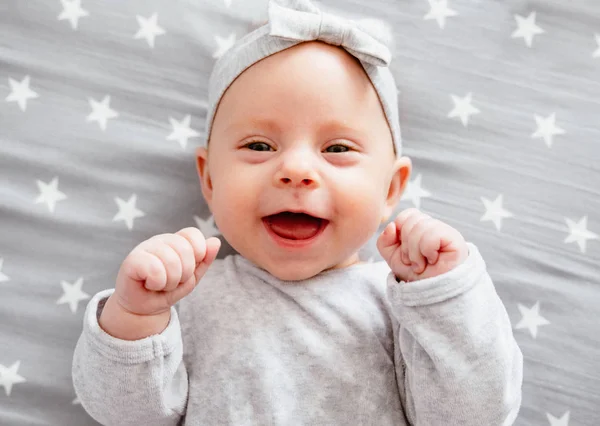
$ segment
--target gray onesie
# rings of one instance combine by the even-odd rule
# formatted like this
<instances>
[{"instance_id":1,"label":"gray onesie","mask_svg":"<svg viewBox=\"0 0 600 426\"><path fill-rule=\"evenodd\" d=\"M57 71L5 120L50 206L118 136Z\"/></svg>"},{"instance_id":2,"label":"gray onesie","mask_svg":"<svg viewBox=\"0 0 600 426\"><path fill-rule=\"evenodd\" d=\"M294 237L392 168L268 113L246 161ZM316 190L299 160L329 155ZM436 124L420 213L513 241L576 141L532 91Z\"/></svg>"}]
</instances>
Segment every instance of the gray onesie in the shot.
<instances>
[{"instance_id":1,"label":"gray onesie","mask_svg":"<svg viewBox=\"0 0 600 426\"><path fill-rule=\"evenodd\" d=\"M462 265L440 276L410 283L398 283L385 262L357 264L346 268L326 271L304 281L283 282L238 254L216 260L194 291L171 310L171 322L163 332L137 341L121 340L106 334L96 320L111 289L97 293L87 306L82 333L76 347L73 362L73 381L80 403L93 418L106 425L261 425L466 425L487 426L512 424L521 404L522 354L514 339L508 315L495 290L476 245L469 243L469 257Z\"/></svg>"}]
</instances>

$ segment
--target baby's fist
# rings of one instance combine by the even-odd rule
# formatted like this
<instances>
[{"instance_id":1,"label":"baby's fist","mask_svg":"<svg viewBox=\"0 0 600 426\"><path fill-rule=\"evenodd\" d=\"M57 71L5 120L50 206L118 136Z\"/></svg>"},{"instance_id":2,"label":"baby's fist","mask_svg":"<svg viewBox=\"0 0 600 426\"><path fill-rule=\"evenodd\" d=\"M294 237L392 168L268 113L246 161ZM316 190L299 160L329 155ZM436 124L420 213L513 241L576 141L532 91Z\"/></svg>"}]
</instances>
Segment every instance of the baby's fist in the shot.
<instances>
[{"instance_id":1,"label":"baby's fist","mask_svg":"<svg viewBox=\"0 0 600 426\"><path fill-rule=\"evenodd\" d=\"M168 233L154 236L135 247L124 260L118 274L114 295L118 303L129 312L139 315L155 315L169 310L171 306L190 293L215 259L220 246L220 240L216 238L206 239L199 229L192 227L181 230L174 234Z\"/></svg>"},{"instance_id":2,"label":"baby's fist","mask_svg":"<svg viewBox=\"0 0 600 426\"><path fill-rule=\"evenodd\" d=\"M394 221L390 222L377 241L377 247L381 255L386 261L397 278L404 281L414 281L440 275L451 270L465 261L468 256L468 248L466 242L460 232L448 225L421 212L414 207L401 212Z\"/></svg>"}]
</instances>

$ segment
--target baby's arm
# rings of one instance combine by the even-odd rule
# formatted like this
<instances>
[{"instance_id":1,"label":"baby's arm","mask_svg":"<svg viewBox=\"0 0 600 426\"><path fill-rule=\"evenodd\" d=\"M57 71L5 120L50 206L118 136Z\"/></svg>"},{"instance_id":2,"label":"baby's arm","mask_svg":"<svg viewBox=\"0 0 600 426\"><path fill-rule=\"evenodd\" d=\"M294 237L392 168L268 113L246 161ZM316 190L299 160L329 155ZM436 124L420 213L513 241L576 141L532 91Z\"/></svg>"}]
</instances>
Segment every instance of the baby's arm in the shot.
<instances>
[{"instance_id":1,"label":"baby's arm","mask_svg":"<svg viewBox=\"0 0 600 426\"><path fill-rule=\"evenodd\" d=\"M121 312L111 304L111 299L107 299L114 290L106 290L95 295L86 308L83 330L75 348L72 372L75 391L83 407L95 420L105 425L142 425L155 426L177 425L186 408L188 386L186 369L182 361L182 341L177 312L172 308L163 325L164 318L134 318L129 314ZM121 339L107 333L97 319L105 301L103 312L112 324L111 333L124 337ZM128 333L134 333L139 340L123 340L133 336ZM145 332L148 337L138 336Z\"/></svg>"},{"instance_id":2,"label":"baby's arm","mask_svg":"<svg viewBox=\"0 0 600 426\"><path fill-rule=\"evenodd\" d=\"M404 391L404 410L412 425L512 425L521 404L522 354L514 339L509 318L486 270L484 262L475 246L469 243L469 257L465 263L444 275L410 283L398 283L391 272L388 281L388 296L398 323L396 330L395 355L397 369L405 369L397 375L400 389Z\"/></svg>"},{"instance_id":3,"label":"baby's arm","mask_svg":"<svg viewBox=\"0 0 600 426\"><path fill-rule=\"evenodd\" d=\"M421 217L421 212L412 211L399 216L395 225L403 236L395 245L392 240L396 232L384 231L377 245L392 270L388 278L387 290L395 321L395 358L398 383L406 416L412 425L466 425L507 426L513 423L520 409L523 360L522 354L513 336L510 320L487 272L485 263L475 245L464 243L457 231L440 222Z\"/></svg>"},{"instance_id":4,"label":"baby's arm","mask_svg":"<svg viewBox=\"0 0 600 426\"><path fill-rule=\"evenodd\" d=\"M174 234L163 234L152 237L135 247L121 265L114 290L106 290L95 295L86 308L83 330L75 349L72 370L75 391L82 405L93 418L105 425L177 426L186 410L188 394L188 376L183 360L183 345L178 315L173 305L192 291L216 257L221 242L216 238L205 239L197 228L186 228Z\"/></svg>"}]
</instances>

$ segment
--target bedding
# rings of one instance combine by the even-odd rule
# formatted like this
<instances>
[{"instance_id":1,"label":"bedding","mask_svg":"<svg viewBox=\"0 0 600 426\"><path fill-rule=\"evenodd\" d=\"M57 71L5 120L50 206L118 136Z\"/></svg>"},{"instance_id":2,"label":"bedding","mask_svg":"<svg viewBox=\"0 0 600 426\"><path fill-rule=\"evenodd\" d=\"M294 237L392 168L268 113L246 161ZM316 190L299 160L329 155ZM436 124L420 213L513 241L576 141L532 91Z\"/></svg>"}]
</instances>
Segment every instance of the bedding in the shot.
<instances>
[{"instance_id":1,"label":"bedding","mask_svg":"<svg viewBox=\"0 0 600 426\"><path fill-rule=\"evenodd\" d=\"M153 235L196 225L208 236L219 235L202 196L195 169L194 150L204 136L208 77L216 59L236 40L266 19L266 0L111 0L6 0L0 3L0 336L0 425L96 425L77 402L71 379L72 352L81 331L84 307L94 293L113 286L120 263L134 246ZM393 31L391 70L397 80L404 153L413 159L414 173L396 212L415 206L457 228L480 249L499 294L505 304L524 357L523 404L515 425L597 425L600 412L600 239L600 3L594 0L565 1L557 0L328 0L319 2L319 7L351 18L384 19ZM360 252L365 261L379 260L374 237ZM234 253L225 243L219 257Z\"/></svg>"}]
</instances>

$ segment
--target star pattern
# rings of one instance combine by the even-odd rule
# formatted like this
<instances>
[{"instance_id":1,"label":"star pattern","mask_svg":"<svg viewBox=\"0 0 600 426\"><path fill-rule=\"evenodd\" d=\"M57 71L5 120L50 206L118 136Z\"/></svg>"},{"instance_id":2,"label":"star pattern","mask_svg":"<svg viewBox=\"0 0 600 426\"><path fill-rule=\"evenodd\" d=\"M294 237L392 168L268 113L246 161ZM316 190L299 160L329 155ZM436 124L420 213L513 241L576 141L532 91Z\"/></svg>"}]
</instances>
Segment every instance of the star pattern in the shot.
<instances>
[{"instance_id":1,"label":"star pattern","mask_svg":"<svg viewBox=\"0 0 600 426\"><path fill-rule=\"evenodd\" d=\"M45 95L55 89L41 80L42 72L36 73L36 69L30 66L31 70L16 71L23 73L8 78L8 87L0 85L1 90L6 89L4 105L8 111L14 112L23 118L24 127L37 125L34 120L26 121L44 108L50 109L62 106L53 104L50 96ZM595 207L591 206L585 215L574 219L562 216L557 217L552 211L548 210L548 216L553 215L554 226L548 227L548 232L555 232L556 247L563 246L562 253L572 253L578 251L576 258L584 258L578 254L586 255L594 261L598 247L596 243L600 236L591 230L599 231L595 228L598 219ZM520 112L530 119L532 114L537 128L533 132L520 130L522 136L543 140L548 148L552 148L558 136L564 135L569 131L569 144L559 144L567 138L559 137L558 148L571 149L570 144L574 144L572 149L577 149L575 115L565 115L560 111L566 106L548 95L544 102L548 102L549 111L558 111L561 127L557 122L556 112L553 112L547 116L535 114L535 108L546 104L541 104ZM140 50L146 51L143 40L152 49L156 49L154 58L158 61L163 59L161 55L169 52L167 41L171 35L157 23L159 19L157 12L148 17L134 13L145 11L131 9L127 19L127 27L122 38ZM44 216L53 220L61 220L61 214L55 214L58 202L69 199L68 203L60 204L59 213L63 213L63 207L71 207L86 201L83 195L77 197L71 192L73 176L65 173L60 181L68 186L69 197L59 190L59 177L55 176L49 181L45 181L46 177L35 180L39 194L37 198L27 195L25 199L29 208L32 204L46 204L36 209L45 213L46 208L52 215L44 214ZM57 8L47 15L48 22L40 25L52 25L70 35L66 38L80 43L87 29L85 24L98 23L95 11L93 18L81 20L81 18L89 17L90 13L82 7L82 0L54 0ZM540 41L547 41L546 47L551 44L552 37L560 37L560 33L553 33L551 26L552 19L545 20L543 15L539 16L545 29L541 28L536 21L536 11L526 11L527 15L513 15L516 23L516 30L512 28L513 22L511 17L509 24L512 27L508 30L502 29L502 34L507 44L517 46L510 52L528 52L532 55L539 52L523 48L520 41L514 43L508 38L517 39L522 38L526 47L531 48L535 37L536 46L539 41L536 36L543 34L548 30L548 37L544 36ZM471 89L476 91L476 99L480 99L478 93L484 92L479 83L473 82L473 86L464 88L448 86L436 100L444 108L443 113L448 111L447 97L449 93L467 93L463 98L453 94L449 95L453 103L452 110L447 114L447 118L456 119L466 128L471 120L475 120L479 123L484 122L472 117L482 112L473 104L473 93ZM452 25L444 32L439 32L434 23L424 23L420 22L435 20L440 29L444 29L449 18L459 16L458 12L450 7L449 0L427 0L429 11L424 15L424 0L417 14L417 19L430 34L445 34L452 38ZM110 107L111 97L107 94L100 102L87 96L93 94L88 92L76 101L81 111L87 110L86 98L91 108L91 112L86 118L81 112L74 121L97 123L102 131L106 131L109 120L119 117L119 113ZM198 137L202 134L191 126L191 114L176 116L178 109L174 108L170 111L166 109L161 117L168 117L171 129L169 134L158 135L158 139L177 142L182 149L186 149L190 140ZM73 315L80 311L80 303L90 299L90 295L83 291L84 278L80 277L74 282L60 281L62 294L59 298L58 285L51 291L56 291L56 298L48 302L61 312L66 312L66 304ZM118 211L112 219L115 224L111 226L118 232L127 233L119 222L123 222L129 231L133 230L135 220L147 215L136 207L138 194L134 193L126 200L114 196ZM539 327L552 324L540 314L540 304L547 306L544 300L539 300L530 307L521 304L517 304L521 317L513 329L528 331L533 339L537 338ZM21 366L21 360L0 360L4 362L13 362L10 366L0 365L0 385L7 397L14 396L15 385L26 383L23 388L37 386L37 380L33 381L29 377L30 383L18 373ZM485 210L479 222L492 222L499 233L502 229L503 219L514 217L513 213L503 208L503 194L499 194L493 201L484 197L480 197ZM10 253L10 257L0 258L0 284L6 284L0 288L7 289L22 284L18 269L21 265ZM407 200L413 203L415 207L421 208L423 198L431 197L431 193L422 187L422 175L418 174L415 179L409 182L402 196L402 200ZM590 56L594 59L600 58L600 34L592 34L588 32L582 36L586 39L582 42L584 58L590 68L596 67L600 62L590 61ZM236 42L237 34L233 32L225 37L209 33L214 39L216 48L212 54L215 59L222 57ZM207 238L220 235L212 215L205 220L198 216L192 216L196 224ZM538 421L543 421L544 413L551 426L569 426L571 409L558 418L551 413L540 411ZM469 25L466 12L463 19L451 20L451 24ZM27 62L14 61L11 65L17 70L28 66ZM92 142L102 143L110 134L94 132L100 139ZM70 130L67 118L55 124ZM376 253L366 259L370 263L381 260ZM510 205L519 205L514 194L506 194L512 201ZM222 0L227 10L232 8L232 0ZM31 104L35 108L27 114L17 113L17 107L24 113ZM9 267L10 277L3 272L5 258ZM157 211L150 211L151 206L144 203L145 209L155 216ZM79 398L71 400L71 405L81 405ZM561 315L565 315L564 308L554 305ZM559 323L558 313L553 314L553 322ZM571 117L572 122L564 124L565 116ZM436 191L443 191L443 186L431 187ZM156 37L169 34L165 37L156 42ZM478 138L471 129L470 135L474 139ZM539 143L541 148L541 141L531 142L534 147ZM547 328L558 334L558 325L554 331L552 327ZM210 41L202 40L205 45L211 45ZM550 299L549 295L541 293L542 297ZM28 389L23 395L29 395L32 389ZM588 215L592 229L588 229ZM30 189L33 190L33 182L29 181ZM491 116L492 106L490 101L489 115ZM38 94L36 90L42 90L42 97ZM485 229L492 225L479 225ZM146 200L144 193L140 193L141 198ZM31 74L35 83L32 88ZM500 106L501 96L499 96L498 105L493 106ZM321 408L316 407L317 412L322 412ZM138 29L135 22L132 16L136 17ZM519 224L526 227L526 221ZM25 144L29 141L25 139L21 142ZM109 197L108 204L113 208ZM64 47L56 43L57 48ZM488 91L488 100L492 98ZM484 111L486 119L489 113ZM563 130L562 125L566 127L568 131ZM560 46L558 43L556 47L557 52ZM99 84L107 84L101 80ZM16 390L22 390L19 385ZM29 149L34 150L33 144ZM517 109L520 104L515 103ZM0 111L1 118L4 111ZM518 231L508 229L514 233ZM0 137L0 146L3 141ZM458 11L463 15L463 10ZM166 23L161 18L161 23ZM66 315L71 318L77 317ZM465 90L460 92L454 90ZM23 361L26 367L27 362ZM69 25L73 31L69 30Z\"/></svg>"},{"instance_id":2,"label":"star pattern","mask_svg":"<svg viewBox=\"0 0 600 426\"><path fill-rule=\"evenodd\" d=\"M486 210L484 214L480 219L481 222L492 221L496 227L497 231L501 231L502 219L507 218L513 217L512 213L503 208L503 195L499 194L494 201L492 201L484 197L481 198Z\"/></svg>"},{"instance_id":3,"label":"star pattern","mask_svg":"<svg viewBox=\"0 0 600 426\"><path fill-rule=\"evenodd\" d=\"M533 36L541 34L546 32L536 24L536 12L531 12L526 18L519 15L515 15L515 19L517 23L518 28L512 33L511 38L517 38L522 37L528 47L532 47Z\"/></svg>"},{"instance_id":4,"label":"star pattern","mask_svg":"<svg viewBox=\"0 0 600 426\"><path fill-rule=\"evenodd\" d=\"M430 7L429 12L424 16L424 20L430 20L435 19L442 30L445 26L446 18L456 16L457 12L449 8L448 4L448 0L428 0Z\"/></svg>"},{"instance_id":5,"label":"star pattern","mask_svg":"<svg viewBox=\"0 0 600 426\"><path fill-rule=\"evenodd\" d=\"M85 10L81 7L81 0L60 0L62 5L63 9L57 18L59 20L68 20L70 23L73 30L76 30L78 26L79 18L89 16L89 12Z\"/></svg>"},{"instance_id":6,"label":"star pattern","mask_svg":"<svg viewBox=\"0 0 600 426\"><path fill-rule=\"evenodd\" d=\"M107 123L109 119L116 118L119 114L114 110L110 108L110 96L106 95L103 100L99 102L91 98L88 100L90 105L93 111L87 116L86 120L89 122L97 122L102 130L105 131L107 127Z\"/></svg>"},{"instance_id":7,"label":"star pattern","mask_svg":"<svg viewBox=\"0 0 600 426\"><path fill-rule=\"evenodd\" d=\"M530 136L533 138L543 138L546 145L550 148L553 142L553 136L557 135L561 135L566 133L564 130L556 125L556 118L555 113L553 113L546 118L544 118L535 114L534 117L537 127L536 131Z\"/></svg>"},{"instance_id":8,"label":"star pattern","mask_svg":"<svg viewBox=\"0 0 600 426\"><path fill-rule=\"evenodd\" d=\"M16 102L22 111L26 111L27 105L27 101L30 99L34 99L40 97L37 93L30 88L30 76L26 75L21 82L19 82L9 77L8 79L11 89L11 93L4 99L8 102Z\"/></svg>"},{"instance_id":9,"label":"star pattern","mask_svg":"<svg viewBox=\"0 0 600 426\"><path fill-rule=\"evenodd\" d=\"M583 216L577 223L569 218L565 218L565 220L569 229L569 235L565 238L564 243L569 243L576 242L578 245L581 253L585 253L587 240L599 238L598 234L592 232L587 229L587 223L588 219L587 215Z\"/></svg>"},{"instance_id":10,"label":"star pattern","mask_svg":"<svg viewBox=\"0 0 600 426\"><path fill-rule=\"evenodd\" d=\"M196 224L197 228L199 228L203 235L207 238L220 235L220 231L217 228L212 215L205 220L194 214L194 220Z\"/></svg>"},{"instance_id":11,"label":"star pattern","mask_svg":"<svg viewBox=\"0 0 600 426\"><path fill-rule=\"evenodd\" d=\"M20 367L20 361L17 361L9 367L5 367L4 365L0 364L0 386L4 387L6 396L10 397L12 388L15 384L23 383L27 382L25 378L18 374L18 371Z\"/></svg>"},{"instance_id":12,"label":"star pattern","mask_svg":"<svg viewBox=\"0 0 600 426\"><path fill-rule=\"evenodd\" d=\"M169 118L170 123L172 127L172 132L167 136L167 140L176 140L180 144L181 148L185 149L189 138L197 137L201 134L190 127L191 119L191 115L186 115L180 122L170 117Z\"/></svg>"},{"instance_id":13,"label":"star pattern","mask_svg":"<svg viewBox=\"0 0 600 426\"><path fill-rule=\"evenodd\" d=\"M133 223L136 218L144 217L145 213L140 210L136 208L137 194L132 194L127 202L118 197L115 197L115 201L117 204L119 209L118 213L114 216L113 221L124 221L128 229L131 230L133 229Z\"/></svg>"},{"instance_id":14,"label":"star pattern","mask_svg":"<svg viewBox=\"0 0 600 426\"><path fill-rule=\"evenodd\" d=\"M557 418L552 415L548 413L546 413L547 418L550 424L550 426L569 426L570 411L566 411L561 418Z\"/></svg>"},{"instance_id":15,"label":"star pattern","mask_svg":"<svg viewBox=\"0 0 600 426\"><path fill-rule=\"evenodd\" d=\"M65 281L60 282L63 290L63 294L56 303L57 305L68 303L71 311L73 314L77 312L78 304L81 301L89 299L90 297L88 294L82 291L83 280L80 276L73 284L71 284Z\"/></svg>"},{"instance_id":16,"label":"star pattern","mask_svg":"<svg viewBox=\"0 0 600 426\"><path fill-rule=\"evenodd\" d=\"M217 50L213 53L213 58L219 58L228 50L233 46L236 40L236 33L231 33L226 39L215 34L215 40L218 46Z\"/></svg>"},{"instance_id":17,"label":"star pattern","mask_svg":"<svg viewBox=\"0 0 600 426\"><path fill-rule=\"evenodd\" d=\"M401 200L410 200L418 210L421 205L421 198L431 197L431 193L422 187L422 174L418 174L413 181L409 181L406 186L405 190L401 197Z\"/></svg>"},{"instance_id":18,"label":"star pattern","mask_svg":"<svg viewBox=\"0 0 600 426\"><path fill-rule=\"evenodd\" d=\"M155 38L160 35L163 35L167 32L157 24L158 16L155 12L151 17L147 18L137 15L136 18L140 27L138 31L134 36L135 39L144 39L148 42L149 47L154 48L155 42Z\"/></svg>"},{"instance_id":19,"label":"star pattern","mask_svg":"<svg viewBox=\"0 0 600 426\"><path fill-rule=\"evenodd\" d=\"M518 303L518 308L521 313L522 317L520 321L515 327L515 329L528 329L531 335L534 339L537 338L538 328L539 326L548 325L551 323L548 320L541 316L539 312L540 310L540 304L538 300L530 309Z\"/></svg>"},{"instance_id":20,"label":"star pattern","mask_svg":"<svg viewBox=\"0 0 600 426\"><path fill-rule=\"evenodd\" d=\"M592 53L592 57L595 58L596 58L600 57L600 34L595 34L595 39L597 46L596 50Z\"/></svg>"},{"instance_id":21,"label":"star pattern","mask_svg":"<svg viewBox=\"0 0 600 426\"><path fill-rule=\"evenodd\" d=\"M454 95L451 95L451 98L454 104L454 108L448 115L449 118L459 117L464 127L468 126L469 117L474 114L479 114L481 111L472 105L472 94L470 91L464 98L460 98Z\"/></svg>"},{"instance_id":22,"label":"star pattern","mask_svg":"<svg viewBox=\"0 0 600 426\"><path fill-rule=\"evenodd\" d=\"M50 212L53 213L55 209L57 202L67 199L67 196L62 192L58 190L59 178L55 176L50 183L46 183L36 179L36 183L40 192L39 196L35 199L34 203L46 203L47 206Z\"/></svg>"},{"instance_id":23,"label":"star pattern","mask_svg":"<svg viewBox=\"0 0 600 426\"><path fill-rule=\"evenodd\" d=\"M10 281L10 279L7 275L2 272L4 259L2 258L0 258L0 283L6 282Z\"/></svg>"}]
</instances>

